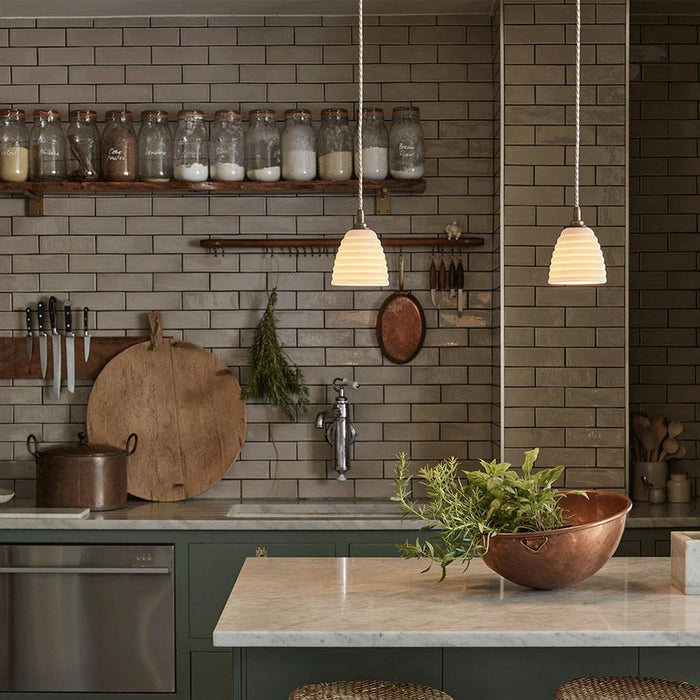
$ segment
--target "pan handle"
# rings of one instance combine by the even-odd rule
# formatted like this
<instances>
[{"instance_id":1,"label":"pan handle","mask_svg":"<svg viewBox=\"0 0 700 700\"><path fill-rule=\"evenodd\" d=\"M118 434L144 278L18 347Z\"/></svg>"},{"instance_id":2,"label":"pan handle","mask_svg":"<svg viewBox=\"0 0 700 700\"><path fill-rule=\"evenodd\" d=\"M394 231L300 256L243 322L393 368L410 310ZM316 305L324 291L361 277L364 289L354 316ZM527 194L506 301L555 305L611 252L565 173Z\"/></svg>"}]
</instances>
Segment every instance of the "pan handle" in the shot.
<instances>
[{"instance_id":1,"label":"pan handle","mask_svg":"<svg viewBox=\"0 0 700 700\"><path fill-rule=\"evenodd\" d=\"M545 549L548 541L548 536L527 536L529 537L524 537L519 540L520 544L532 553L537 553L540 551Z\"/></svg>"},{"instance_id":2,"label":"pan handle","mask_svg":"<svg viewBox=\"0 0 700 700\"><path fill-rule=\"evenodd\" d=\"M136 433L133 433L128 436L126 443L126 451L127 455L132 455L136 451L138 444L138 437ZM129 445L133 442L132 446Z\"/></svg>"},{"instance_id":3,"label":"pan handle","mask_svg":"<svg viewBox=\"0 0 700 700\"><path fill-rule=\"evenodd\" d=\"M36 437L34 434L30 434L27 438L26 443L27 448L30 454L35 457L37 453L38 449L38 442Z\"/></svg>"},{"instance_id":4,"label":"pan handle","mask_svg":"<svg viewBox=\"0 0 700 700\"><path fill-rule=\"evenodd\" d=\"M404 259L403 252L400 252L399 257L399 290L402 291L404 290Z\"/></svg>"}]
</instances>

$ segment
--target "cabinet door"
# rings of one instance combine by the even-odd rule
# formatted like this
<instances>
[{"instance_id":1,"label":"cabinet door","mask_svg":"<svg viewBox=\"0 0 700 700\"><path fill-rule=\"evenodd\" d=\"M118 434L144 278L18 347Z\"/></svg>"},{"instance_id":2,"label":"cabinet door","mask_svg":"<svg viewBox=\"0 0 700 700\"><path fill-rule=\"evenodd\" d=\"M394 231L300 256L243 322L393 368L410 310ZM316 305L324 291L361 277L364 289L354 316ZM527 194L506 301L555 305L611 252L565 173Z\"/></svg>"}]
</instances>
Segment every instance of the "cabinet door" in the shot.
<instances>
[{"instance_id":1,"label":"cabinet door","mask_svg":"<svg viewBox=\"0 0 700 700\"><path fill-rule=\"evenodd\" d=\"M232 652L230 650L217 652L191 652L191 700L231 700L233 696L233 665Z\"/></svg>"},{"instance_id":2,"label":"cabinet door","mask_svg":"<svg viewBox=\"0 0 700 700\"><path fill-rule=\"evenodd\" d=\"M335 556L335 544L331 542L311 542L277 543L262 538L253 542L245 543L195 543L189 545L189 623L190 637L211 640L213 630L237 577L245 558L255 556L263 550L267 556L296 557Z\"/></svg>"}]
</instances>

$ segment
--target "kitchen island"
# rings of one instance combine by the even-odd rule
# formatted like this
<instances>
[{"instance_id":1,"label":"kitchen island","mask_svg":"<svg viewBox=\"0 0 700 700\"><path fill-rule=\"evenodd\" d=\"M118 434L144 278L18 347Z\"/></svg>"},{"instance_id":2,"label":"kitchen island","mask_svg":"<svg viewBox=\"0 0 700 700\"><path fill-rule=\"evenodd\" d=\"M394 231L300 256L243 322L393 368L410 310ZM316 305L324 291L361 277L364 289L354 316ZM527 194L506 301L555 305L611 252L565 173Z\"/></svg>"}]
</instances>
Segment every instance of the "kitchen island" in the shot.
<instances>
[{"instance_id":1,"label":"kitchen island","mask_svg":"<svg viewBox=\"0 0 700 700\"><path fill-rule=\"evenodd\" d=\"M444 582L438 584L439 566L424 574L425 562L392 558L316 558L247 559L213 633L214 646L245 648L248 671L244 697L272 697L274 684L261 675L266 663L270 669L288 655L309 672L296 674L299 683L332 678L324 662L334 653L348 659L348 669L340 665L338 679L353 676L352 651L367 654L368 647L378 659L377 676L397 680L427 680L419 669L436 665L435 682L456 698L544 698L563 680L585 674L661 675L697 682L697 662L700 657L700 596L685 596L671 585L669 558L616 558L607 563L596 575L577 585L556 591L532 591L503 580L480 561L474 561L465 576L455 564ZM314 664L313 651L320 655Z\"/></svg>"}]
</instances>

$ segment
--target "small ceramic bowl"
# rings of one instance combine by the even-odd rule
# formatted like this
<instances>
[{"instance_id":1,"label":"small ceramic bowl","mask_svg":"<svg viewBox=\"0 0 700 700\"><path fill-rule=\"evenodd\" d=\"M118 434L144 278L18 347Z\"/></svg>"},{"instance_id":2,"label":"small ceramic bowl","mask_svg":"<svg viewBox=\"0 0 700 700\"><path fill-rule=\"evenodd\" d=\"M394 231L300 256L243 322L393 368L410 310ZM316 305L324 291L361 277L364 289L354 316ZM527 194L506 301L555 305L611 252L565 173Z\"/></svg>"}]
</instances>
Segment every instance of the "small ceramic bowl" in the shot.
<instances>
[{"instance_id":1,"label":"small ceramic bowl","mask_svg":"<svg viewBox=\"0 0 700 700\"><path fill-rule=\"evenodd\" d=\"M15 493L14 491L8 489L0 488L0 504L8 502L14 497Z\"/></svg>"}]
</instances>

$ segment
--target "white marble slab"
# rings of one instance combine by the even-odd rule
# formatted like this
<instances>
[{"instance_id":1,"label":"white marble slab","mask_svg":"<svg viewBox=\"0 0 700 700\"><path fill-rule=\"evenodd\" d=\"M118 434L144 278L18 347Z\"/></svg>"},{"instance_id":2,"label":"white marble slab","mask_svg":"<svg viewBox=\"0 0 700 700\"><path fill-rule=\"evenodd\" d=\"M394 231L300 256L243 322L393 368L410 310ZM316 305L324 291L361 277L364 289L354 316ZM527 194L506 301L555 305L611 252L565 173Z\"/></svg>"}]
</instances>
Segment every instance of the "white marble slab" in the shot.
<instances>
[{"instance_id":1,"label":"white marble slab","mask_svg":"<svg viewBox=\"0 0 700 700\"><path fill-rule=\"evenodd\" d=\"M689 595L700 595L700 532L671 532L671 568L673 584L682 592Z\"/></svg>"},{"instance_id":2,"label":"white marble slab","mask_svg":"<svg viewBox=\"0 0 700 700\"><path fill-rule=\"evenodd\" d=\"M87 518L90 513L89 508L51 508L21 507L0 508L0 518L5 519L11 519L24 520L28 519L41 521L45 520L68 519L73 520Z\"/></svg>"},{"instance_id":3,"label":"white marble slab","mask_svg":"<svg viewBox=\"0 0 700 700\"><path fill-rule=\"evenodd\" d=\"M440 584L438 567L423 575L424 562L391 558L247 558L212 636L216 647L501 647L598 646L663 647L700 646L700 598L682 595L672 584L669 558L613 558L594 576L575 586L555 591L532 591L504 581L477 559L465 575L453 564L446 580Z\"/></svg>"}]
</instances>

